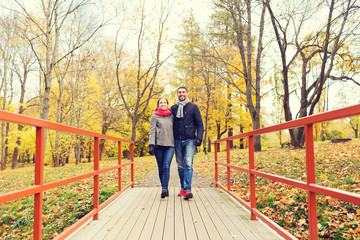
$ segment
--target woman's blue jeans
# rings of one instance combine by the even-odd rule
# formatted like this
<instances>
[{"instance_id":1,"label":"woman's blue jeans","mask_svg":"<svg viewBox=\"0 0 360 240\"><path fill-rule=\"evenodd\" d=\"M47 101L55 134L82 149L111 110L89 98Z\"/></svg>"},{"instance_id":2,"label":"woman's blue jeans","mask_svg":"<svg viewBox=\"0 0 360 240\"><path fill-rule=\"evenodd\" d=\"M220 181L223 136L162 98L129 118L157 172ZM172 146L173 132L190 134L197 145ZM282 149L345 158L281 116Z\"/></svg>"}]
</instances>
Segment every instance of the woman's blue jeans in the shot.
<instances>
[{"instance_id":1,"label":"woman's blue jeans","mask_svg":"<svg viewBox=\"0 0 360 240\"><path fill-rule=\"evenodd\" d=\"M180 180L181 188L183 188L185 192L187 191L191 191L191 187L193 174L193 160L195 152L195 148L194 139L189 139L185 140L175 140L175 151L176 159L178 167L178 171Z\"/></svg>"},{"instance_id":2,"label":"woman's blue jeans","mask_svg":"<svg viewBox=\"0 0 360 240\"><path fill-rule=\"evenodd\" d=\"M154 155L155 155L158 167L159 179L160 177L161 185L163 190L168 190L168 186L170 175L170 167L174 153L174 147L171 147L159 146L154 149Z\"/></svg>"}]
</instances>

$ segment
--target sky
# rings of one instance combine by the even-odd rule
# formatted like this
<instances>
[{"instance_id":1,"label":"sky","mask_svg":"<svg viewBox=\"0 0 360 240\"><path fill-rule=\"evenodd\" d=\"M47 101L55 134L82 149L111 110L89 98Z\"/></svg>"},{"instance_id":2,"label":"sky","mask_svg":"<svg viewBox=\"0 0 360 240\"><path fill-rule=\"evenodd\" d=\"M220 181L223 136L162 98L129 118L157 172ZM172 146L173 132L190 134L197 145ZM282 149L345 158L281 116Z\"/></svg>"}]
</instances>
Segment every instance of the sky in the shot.
<instances>
[{"instance_id":1,"label":"sky","mask_svg":"<svg viewBox=\"0 0 360 240\"><path fill-rule=\"evenodd\" d=\"M171 13L169 21L169 27L168 32L171 38L178 38L181 30L180 26L183 18L190 9L193 9L194 16L196 20L200 26L205 27L210 15L211 15L212 0L174 0L174 4ZM28 93L33 91L33 94L27 96L30 98L34 95L38 94L39 89L38 78L38 73L37 71L33 77L34 82L27 85ZM23 3L27 8L32 10L37 9L37 11L41 11L39 8L40 0L18 0ZM116 29L110 25L105 28L106 29L101 30L105 37L110 39L108 40L113 40ZM165 56L169 55L173 50L175 46L168 46L168 48L162 48L163 52L162 55ZM157 5L161 1L157 0L146 0L146 6ZM108 5L110 6L112 1L115 4L121 1L106 0L101 1L105 6ZM17 5L13 2L8 2L8 0L0 0L0 5L4 5L13 4L13 7ZM136 48L136 38L135 41L130 41ZM139 2L139 0L133 0L132 3L135 4ZM112 9L109 6L109 13ZM126 13L129 17L131 13ZM126 3L132 2L130 0Z\"/></svg>"},{"instance_id":2,"label":"sky","mask_svg":"<svg viewBox=\"0 0 360 240\"><path fill-rule=\"evenodd\" d=\"M209 20L210 15L212 14L212 10L213 4L212 0L174 0L174 5L172 10L171 17L169 20L170 24L169 29L169 33L172 38L178 38L181 30L181 24L183 19L187 14L190 9L193 9L193 13L196 20L200 27L205 28ZM332 104L331 109L340 107L341 97L337 96L338 90L347 88L349 86L342 84L338 84L330 88L332 101L331 102ZM268 109L271 109L272 105L272 100L267 100L262 103L264 110L265 108L268 113ZM349 98L348 101L350 105L359 103L359 99L355 97ZM39 3L39 0L22 0L27 4L33 6L37 5L33 2ZM172 51L174 46L167 46L169 47L162 50L164 50L163 54L164 56L168 55L167 51ZM33 84L28 88L32 88L34 92L38 92L38 84ZM160 0L146 0L150 4L158 4ZM297 100L293 102L295 107L298 101L294 95L290 97L295 100ZM108 34L111 35L114 31L114 29L108 29ZM3 3L9 0L0 0L0 3ZM138 0L133 0L134 4L138 2ZM114 1L112 0L104 0L104 2L109 1ZM134 40L133 43L137 43Z\"/></svg>"}]
</instances>

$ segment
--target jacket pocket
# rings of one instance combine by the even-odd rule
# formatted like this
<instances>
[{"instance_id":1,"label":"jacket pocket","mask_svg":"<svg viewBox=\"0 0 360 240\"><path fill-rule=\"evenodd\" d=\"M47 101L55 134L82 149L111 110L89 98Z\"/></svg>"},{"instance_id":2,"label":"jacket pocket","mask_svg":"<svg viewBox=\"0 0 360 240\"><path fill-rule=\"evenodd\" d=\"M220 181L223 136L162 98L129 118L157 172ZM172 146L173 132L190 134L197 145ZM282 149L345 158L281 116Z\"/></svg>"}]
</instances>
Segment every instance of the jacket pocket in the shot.
<instances>
[{"instance_id":1,"label":"jacket pocket","mask_svg":"<svg viewBox=\"0 0 360 240\"><path fill-rule=\"evenodd\" d=\"M192 125L185 125L185 134L186 138L194 138L195 136L195 127Z\"/></svg>"},{"instance_id":2,"label":"jacket pocket","mask_svg":"<svg viewBox=\"0 0 360 240\"><path fill-rule=\"evenodd\" d=\"M161 144L162 140L161 142L162 134L162 130L161 129L157 129L156 133L155 144L156 145Z\"/></svg>"}]
</instances>

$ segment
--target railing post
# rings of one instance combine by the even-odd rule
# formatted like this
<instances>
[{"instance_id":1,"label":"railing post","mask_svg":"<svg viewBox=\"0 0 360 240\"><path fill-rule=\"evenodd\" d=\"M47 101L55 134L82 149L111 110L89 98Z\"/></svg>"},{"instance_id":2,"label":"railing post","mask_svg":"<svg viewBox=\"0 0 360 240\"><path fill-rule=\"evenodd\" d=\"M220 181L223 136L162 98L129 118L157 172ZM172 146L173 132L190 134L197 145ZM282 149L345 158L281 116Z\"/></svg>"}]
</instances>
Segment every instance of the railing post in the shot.
<instances>
[{"instance_id":1,"label":"railing post","mask_svg":"<svg viewBox=\"0 0 360 240\"><path fill-rule=\"evenodd\" d=\"M252 136L249 136L249 169L250 175L249 173L250 183L250 205L251 209L256 209L256 201L255 176L252 172L252 169L253 171L255 167L254 146L254 136L250 135ZM251 220L256 220L256 216L252 210L251 211Z\"/></svg>"},{"instance_id":2,"label":"railing post","mask_svg":"<svg viewBox=\"0 0 360 240\"><path fill-rule=\"evenodd\" d=\"M40 127L36 127L36 142L35 165L35 185L39 185L42 186L43 184L43 177L44 155L44 128ZM42 239L42 223L43 201L43 192L41 188L40 192L35 194L34 197L34 223L33 236L35 240L39 240Z\"/></svg>"},{"instance_id":3,"label":"railing post","mask_svg":"<svg viewBox=\"0 0 360 240\"><path fill-rule=\"evenodd\" d=\"M131 186L133 189L134 185L134 143L131 143L131 164L132 162L131 167L131 182L132 184Z\"/></svg>"},{"instance_id":4,"label":"railing post","mask_svg":"<svg viewBox=\"0 0 360 240\"><path fill-rule=\"evenodd\" d=\"M120 192L122 188L122 168L120 168L122 167L118 168L118 191ZM121 165L121 141L118 141L118 165Z\"/></svg>"},{"instance_id":5,"label":"railing post","mask_svg":"<svg viewBox=\"0 0 360 240\"><path fill-rule=\"evenodd\" d=\"M309 125L305 125L305 132L306 154L306 158L307 180L307 185L316 183L315 165L314 156L313 128L313 124L307 124ZM309 223L309 236L311 240L318 239L317 218L317 208L316 193L309 190L308 191L308 201Z\"/></svg>"},{"instance_id":6,"label":"railing post","mask_svg":"<svg viewBox=\"0 0 360 240\"><path fill-rule=\"evenodd\" d=\"M227 183L228 191L232 190L231 189L230 176L231 173L229 165L227 168ZM227 164L230 164L230 141L227 140L226 142L227 156Z\"/></svg>"},{"instance_id":7,"label":"railing post","mask_svg":"<svg viewBox=\"0 0 360 240\"><path fill-rule=\"evenodd\" d=\"M218 143L214 143L214 147L215 163L215 183L217 188L218 186L218 167L217 160L218 162L217 155L217 147Z\"/></svg>"},{"instance_id":8,"label":"railing post","mask_svg":"<svg viewBox=\"0 0 360 240\"><path fill-rule=\"evenodd\" d=\"M99 151L99 139L98 137L94 137L94 170L96 173L96 175L94 177L94 188L93 193L94 191L93 200L93 209L96 209L96 213L93 218L94 220L98 220L99 218Z\"/></svg>"}]
</instances>

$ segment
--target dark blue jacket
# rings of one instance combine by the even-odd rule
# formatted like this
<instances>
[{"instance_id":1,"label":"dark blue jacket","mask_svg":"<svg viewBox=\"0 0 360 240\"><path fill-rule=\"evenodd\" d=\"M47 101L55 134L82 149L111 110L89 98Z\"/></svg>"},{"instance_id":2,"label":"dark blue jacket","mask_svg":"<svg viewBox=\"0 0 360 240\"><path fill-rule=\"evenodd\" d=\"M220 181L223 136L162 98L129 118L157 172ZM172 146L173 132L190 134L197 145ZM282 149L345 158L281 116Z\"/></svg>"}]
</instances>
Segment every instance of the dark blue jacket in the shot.
<instances>
[{"instance_id":1,"label":"dark blue jacket","mask_svg":"<svg viewBox=\"0 0 360 240\"><path fill-rule=\"evenodd\" d=\"M178 105L176 104L171 107L171 111L174 116L173 128L174 130L174 139L176 140L193 139L201 139L202 141L204 129L200 111L197 105L193 103L190 102L184 106L184 117L182 118L177 118L176 116L178 108Z\"/></svg>"}]
</instances>

